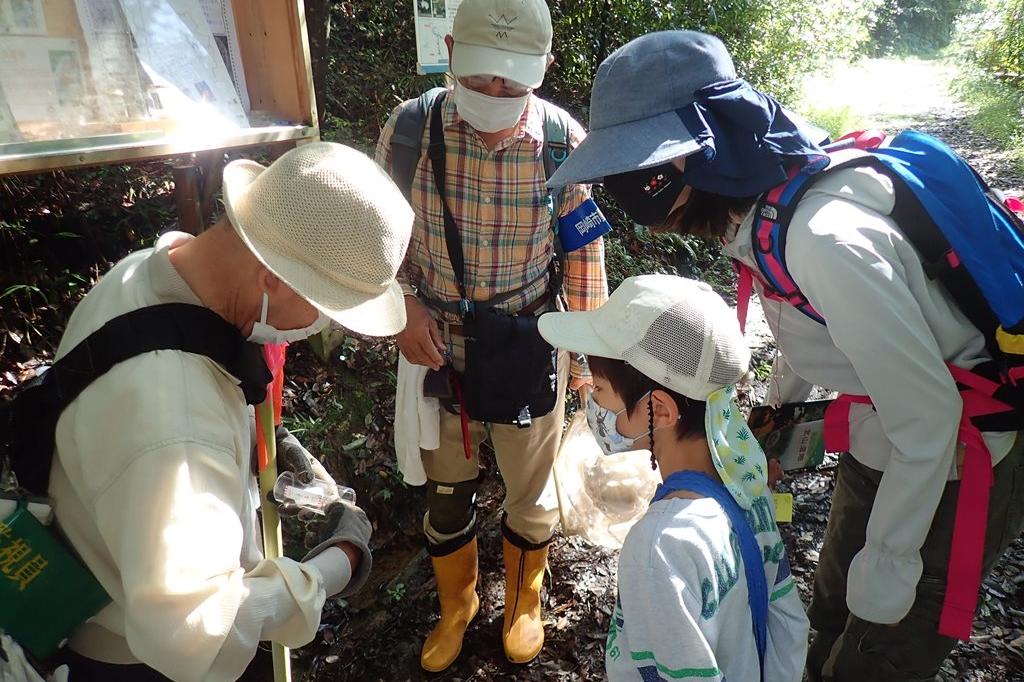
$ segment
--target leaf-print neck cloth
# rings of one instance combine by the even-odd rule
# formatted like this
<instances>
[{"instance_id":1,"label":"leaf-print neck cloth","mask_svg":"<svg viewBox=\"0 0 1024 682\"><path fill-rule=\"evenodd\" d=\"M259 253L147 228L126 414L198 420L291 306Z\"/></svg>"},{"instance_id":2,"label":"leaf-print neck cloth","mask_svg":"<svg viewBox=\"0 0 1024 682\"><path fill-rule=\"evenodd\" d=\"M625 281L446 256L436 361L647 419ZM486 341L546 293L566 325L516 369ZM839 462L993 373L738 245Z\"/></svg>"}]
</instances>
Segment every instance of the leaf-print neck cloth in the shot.
<instances>
[{"instance_id":1,"label":"leaf-print neck cloth","mask_svg":"<svg viewBox=\"0 0 1024 682\"><path fill-rule=\"evenodd\" d=\"M767 492L767 466L765 454L750 430L735 401L735 385L729 385L710 394L707 400L705 423L708 443L714 465L728 491L743 509L750 509L754 500Z\"/></svg>"}]
</instances>

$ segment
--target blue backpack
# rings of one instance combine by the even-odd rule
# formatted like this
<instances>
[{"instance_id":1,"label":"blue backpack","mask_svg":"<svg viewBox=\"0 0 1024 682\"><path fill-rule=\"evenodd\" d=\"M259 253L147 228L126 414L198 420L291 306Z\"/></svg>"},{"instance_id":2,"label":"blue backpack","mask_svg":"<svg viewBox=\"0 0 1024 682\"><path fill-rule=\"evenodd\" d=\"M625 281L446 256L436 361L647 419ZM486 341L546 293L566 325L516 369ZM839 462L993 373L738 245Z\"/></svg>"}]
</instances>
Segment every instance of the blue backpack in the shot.
<instances>
[{"instance_id":1,"label":"blue backpack","mask_svg":"<svg viewBox=\"0 0 1024 682\"><path fill-rule=\"evenodd\" d=\"M829 163L823 170L824 158L792 171L788 181L763 195L756 206L756 219L752 232L753 248L767 296L785 301L821 324L827 324L790 276L785 257L787 229L800 200L817 179L837 169L868 166L892 179L896 198L891 218L919 252L927 275L943 284L965 316L984 334L993 361L972 371L1001 385L994 397L1024 412L1024 303L1024 223L1008 207L1010 202L989 187L979 174L940 139L909 129L892 138L887 146L880 146L882 136L855 133L826 148ZM976 425L983 431L1020 429L1020 414L1002 414L975 418Z\"/></svg>"}]
</instances>

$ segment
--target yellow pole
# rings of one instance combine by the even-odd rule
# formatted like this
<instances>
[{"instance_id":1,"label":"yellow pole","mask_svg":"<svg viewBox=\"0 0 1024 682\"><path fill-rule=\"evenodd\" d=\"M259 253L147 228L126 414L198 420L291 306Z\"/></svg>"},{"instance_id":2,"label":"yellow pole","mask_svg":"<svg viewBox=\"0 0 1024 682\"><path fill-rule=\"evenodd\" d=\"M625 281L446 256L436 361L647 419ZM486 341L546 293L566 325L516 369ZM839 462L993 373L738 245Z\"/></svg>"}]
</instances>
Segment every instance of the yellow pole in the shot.
<instances>
[{"instance_id":1,"label":"yellow pole","mask_svg":"<svg viewBox=\"0 0 1024 682\"><path fill-rule=\"evenodd\" d=\"M259 485L261 502L264 550L266 558L281 558L283 545L280 519L276 506L268 502L268 493L272 491L277 478L275 423L272 398L268 395L267 399L256 408L257 424L261 430L267 453L267 464L259 470ZM275 682L291 682L290 658L288 648L276 642L272 642L272 653Z\"/></svg>"}]
</instances>

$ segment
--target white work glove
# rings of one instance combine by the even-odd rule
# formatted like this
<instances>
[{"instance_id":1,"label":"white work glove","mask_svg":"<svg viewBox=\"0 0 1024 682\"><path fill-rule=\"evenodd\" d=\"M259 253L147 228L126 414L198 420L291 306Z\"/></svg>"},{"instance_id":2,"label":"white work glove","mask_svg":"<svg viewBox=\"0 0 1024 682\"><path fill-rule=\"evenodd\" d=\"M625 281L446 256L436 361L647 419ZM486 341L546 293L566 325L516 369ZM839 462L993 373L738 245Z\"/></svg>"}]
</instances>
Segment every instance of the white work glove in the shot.
<instances>
[{"instance_id":1,"label":"white work glove","mask_svg":"<svg viewBox=\"0 0 1024 682\"><path fill-rule=\"evenodd\" d=\"M47 678L40 676L28 661L21 647L10 637L0 630L0 682L68 682L68 667L64 665L60 666L54 673Z\"/></svg>"}]
</instances>

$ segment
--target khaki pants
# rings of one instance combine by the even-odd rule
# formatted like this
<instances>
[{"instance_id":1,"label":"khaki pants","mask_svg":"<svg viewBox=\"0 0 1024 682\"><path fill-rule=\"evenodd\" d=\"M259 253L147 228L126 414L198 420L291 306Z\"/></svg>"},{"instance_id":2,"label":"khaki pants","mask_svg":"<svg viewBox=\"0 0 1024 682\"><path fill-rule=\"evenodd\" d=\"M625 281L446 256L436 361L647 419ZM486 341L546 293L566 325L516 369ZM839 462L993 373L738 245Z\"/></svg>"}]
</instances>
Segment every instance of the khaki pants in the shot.
<instances>
[{"instance_id":1,"label":"khaki pants","mask_svg":"<svg viewBox=\"0 0 1024 682\"><path fill-rule=\"evenodd\" d=\"M568 355L563 350L558 357L558 382L556 403L551 413L533 420L529 428L503 424L488 424L471 420L469 424L472 458L466 459L460 417L441 409L440 446L437 450L421 450L428 483L428 512L425 522L428 539L435 544L456 533L452 519L472 520L472 499L480 477L479 447L489 435L506 489L504 505L507 527L531 543L541 543L549 540L559 519L556 503L545 504L541 496L548 484L564 425L564 402L568 373ZM455 371L464 371L465 350L464 338L452 335L451 339Z\"/></svg>"},{"instance_id":2,"label":"khaki pants","mask_svg":"<svg viewBox=\"0 0 1024 682\"><path fill-rule=\"evenodd\" d=\"M956 641L937 633L944 593L959 487L959 482L947 483L922 550L923 573L918 585L915 603L906 617L894 626L869 623L851 615L846 605L847 579L850 563L866 541L866 527L882 473L864 466L847 454L840 458L832 507L814 581L814 592L808 615L812 626L817 632L808 652L808 677L813 682L825 681L838 682L915 682L933 679ZM1024 524L1024 437L1020 434L1007 456L993 470L995 482L991 490L983 568L983 574L988 575L1008 545L1018 537Z\"/></svg>"}]
</instances>

